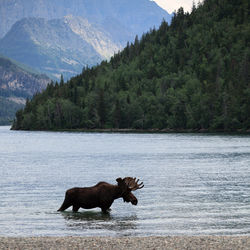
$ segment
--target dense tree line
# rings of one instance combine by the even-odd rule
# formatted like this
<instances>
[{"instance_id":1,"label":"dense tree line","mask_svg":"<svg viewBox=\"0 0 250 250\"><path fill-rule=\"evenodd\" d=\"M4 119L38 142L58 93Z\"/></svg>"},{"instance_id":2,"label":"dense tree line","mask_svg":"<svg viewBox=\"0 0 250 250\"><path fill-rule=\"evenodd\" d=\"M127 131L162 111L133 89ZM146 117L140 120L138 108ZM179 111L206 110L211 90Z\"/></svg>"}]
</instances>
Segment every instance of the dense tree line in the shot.
<instances>
[{"instance_id":1,"label":"dense tree line","mask_svg":"<svg viewBox=\"0 0 250 250\"><path fill-rule=\"evenodd\" d=\"M202 4L194 5L191 13L185 13L182 7L175 13L170 26L164 20L158 30L152 29L140 38L136 37L134 43L128 43L124 50L114 55L109 62L103 61L100 65L90 68L84 68L81 74L71 79L66 83L61 79L60 83L50 83L46 90L27 101L25 108L17 112L13 129L68 129L83 128L87 129L100 128L168 129L200 129L229 131L241 129L245 130L250 129L250 43L249 0L205 0Z\"/></svg>"},{"instance_id":2,"label":"dense tree line","mask_svg":"<svg viewBox=\"0 0 250 250\"><path fill-rule=\"evenodd\" d=\"M6 98L0 96L0 125L10 125L13 120L13 119L15 115L16 111L17 110L23 107L24 105L16 103L16 102L9 100Z\"/></svg>"}]
</instances>

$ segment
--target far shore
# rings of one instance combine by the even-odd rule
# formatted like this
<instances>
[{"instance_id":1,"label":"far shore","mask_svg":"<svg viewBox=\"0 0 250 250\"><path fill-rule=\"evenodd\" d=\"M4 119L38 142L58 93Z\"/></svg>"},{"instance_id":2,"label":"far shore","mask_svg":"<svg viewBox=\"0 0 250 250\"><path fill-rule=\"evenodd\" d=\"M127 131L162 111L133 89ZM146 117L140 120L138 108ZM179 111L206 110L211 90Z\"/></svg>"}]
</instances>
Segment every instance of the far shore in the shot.
<instances>
[{"instance_id":1,"label":"far shore","mask_svg":"<svg viewBox=\"0 0 250 250\"><path fill-rule=\"evenodd\" d=\"M238 129L240 130L219 130L199 129L156 129L158 128L152 129L140 129L126 128L122 129L118 128L95 128L91 129L83 128L75 128L70 129L49 129L51 130L45 129L39 129L23 130L26 131L41 131L62 132L76 132L97 133L184 133L213 134L217 133L220 134L250 134L250 129L248 130ZM12 130L11 126L10 129Z\"/></svg>"},{"instance_id":2,"label":"far shore","mask_svg":"<svg viewBox=\"0 0 250 250\"><path fill-rule=\"evenodd\" d=\"M238 250L245 250L250 249L250 236L165 236L159 237L155 236L147 237L71 237L66 237L0 237L0 249L27 249L25 250L34 249L101 249L105 250L112 249L137 249L150 249L183 250L188 249L193 250L227 250L231 249Z\"/></svg>"}]
</instances>

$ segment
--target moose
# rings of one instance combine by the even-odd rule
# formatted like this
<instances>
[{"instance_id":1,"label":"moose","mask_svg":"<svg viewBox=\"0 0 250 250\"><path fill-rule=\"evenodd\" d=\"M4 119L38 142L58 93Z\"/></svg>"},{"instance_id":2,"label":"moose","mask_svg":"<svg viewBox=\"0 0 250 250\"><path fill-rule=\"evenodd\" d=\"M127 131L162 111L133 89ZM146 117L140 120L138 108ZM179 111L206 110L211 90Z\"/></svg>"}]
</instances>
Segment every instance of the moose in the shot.
<instances>
[{"instance_id":1,"label":"moose","mask_svg":"<svg viewBox=\"0 0 250 250\"><path fill-rule=\"evenodd\" d=\"M130 177L126 177L124 178L116 178L117 185L113 185L106 182L100 182L94 186L90 187L84 187L82 188L78 187L72 188L66 191L64 202L58 210L59 211L63 211L73 205L73 212L77 212L80 208L89 209L100 207L103 213L107 213L115 199L123 198L124 202L130 202L134 205L137 205L138 201L136 197L131 192L144 187L143 182L139 183L139 179L134 178Z\"/></svg>"}]
</instances>

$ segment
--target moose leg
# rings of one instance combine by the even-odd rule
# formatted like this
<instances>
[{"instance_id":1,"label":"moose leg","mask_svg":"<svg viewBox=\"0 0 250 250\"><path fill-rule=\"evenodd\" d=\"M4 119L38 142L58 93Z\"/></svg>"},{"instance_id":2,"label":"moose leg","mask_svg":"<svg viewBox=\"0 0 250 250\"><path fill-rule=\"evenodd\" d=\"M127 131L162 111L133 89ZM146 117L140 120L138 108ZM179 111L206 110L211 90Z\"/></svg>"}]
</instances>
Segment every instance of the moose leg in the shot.
<instances>
[{"instance_id":1,"label":"moose leg","mask_svg":"<svg viewBox=\"0 0 250 250\"><path fill-rule=\"evenodd\" d=\"M103 213L108 214L110 210L111 211L112 210L108 207L102 207L101 209Z\"/></svg>"},{"instance_id":2,"label":"moose leg","mask_svg":"<svg viewBox=\"0 0 250 250\"><path fill-rule=\"evenodd\" d=\"M74 205L73 206L73 210L72 208L73 212L77 212L79 210L80 206Z\"/></svg>"},{"instance_id":3,"label":"moose leg","mask_svg":"<svg viewBox=\"0 0 250 250\"><path fill-rule=\"evenodd\" d=\"M103 213L107 214L107 212L108 214L107 209L102 208L102 213Z\"/></svg>"}]
</instances>

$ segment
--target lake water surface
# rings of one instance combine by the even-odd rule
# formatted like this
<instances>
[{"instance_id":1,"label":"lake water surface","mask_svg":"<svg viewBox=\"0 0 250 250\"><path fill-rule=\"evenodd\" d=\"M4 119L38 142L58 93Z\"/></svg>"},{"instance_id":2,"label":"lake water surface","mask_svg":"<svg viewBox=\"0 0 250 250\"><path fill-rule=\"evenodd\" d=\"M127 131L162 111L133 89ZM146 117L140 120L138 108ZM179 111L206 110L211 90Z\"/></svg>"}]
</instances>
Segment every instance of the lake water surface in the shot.
<instances>
[{"instance_id":1,"label":"lake water surface","mask_svg":"<svg viewBox=\"0 0 250 250\"><path fill-rule=\"evenodd\" d=\"M60 132L42 132L10 131L8 127L0 127L0 236L137 236L160 235L250 235L250 136L244 135L165 134L76 133ZM65 191L71 187L80 186L91 186L100 181L105 181L115 184L116 177L132 176L140 178L145 184L144 188L134 192L139 201L137 206L125 203L120 199L116 200L109 215L103 215L99 209L87 210L80 209L78 213L72 213L70 209L61 213L57 211L64 199Z\"/></svg>"}]
</instances>

